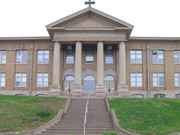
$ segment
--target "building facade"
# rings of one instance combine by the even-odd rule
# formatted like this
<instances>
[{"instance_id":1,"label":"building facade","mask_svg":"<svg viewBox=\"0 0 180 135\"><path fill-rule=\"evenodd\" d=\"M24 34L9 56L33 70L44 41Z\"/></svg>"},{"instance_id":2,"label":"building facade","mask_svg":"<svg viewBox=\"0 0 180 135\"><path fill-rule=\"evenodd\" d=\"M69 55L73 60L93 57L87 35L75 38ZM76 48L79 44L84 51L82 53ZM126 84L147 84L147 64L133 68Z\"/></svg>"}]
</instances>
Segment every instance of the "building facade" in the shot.
<instances>
[{"instance_id":1,"label":"building facade","mask_svg":"<svg viewBox=\"0 0 180 135\"><path fill-rule=\"evenodd\" d=\"M23 37L16 38L10 37L4 38L0 38L0 94L11 95L56 96L64 95L82 96L89 93L96 96L115 95L122 97L155 97L180 98L180 38L131 37L130 36L134 26L130 24L90 7L87 8L82 10L64 18L56 21L46 26L50 36L48 37Z\"/></svg>"}]
</instances>

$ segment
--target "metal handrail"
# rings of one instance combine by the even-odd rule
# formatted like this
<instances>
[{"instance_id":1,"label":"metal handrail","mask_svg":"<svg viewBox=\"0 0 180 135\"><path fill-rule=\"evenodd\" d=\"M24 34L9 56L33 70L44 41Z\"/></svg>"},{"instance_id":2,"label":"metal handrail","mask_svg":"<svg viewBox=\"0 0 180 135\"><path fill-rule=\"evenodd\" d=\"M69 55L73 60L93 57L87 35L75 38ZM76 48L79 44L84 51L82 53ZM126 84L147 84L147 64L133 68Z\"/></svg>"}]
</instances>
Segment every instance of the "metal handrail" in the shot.
<instances>
[{"instance_id":1,"label":"metal handrail","mask_svg":"<svg viewBox=\"0 0 180 135\"><path fill-rule=\"evenodd\" d=\"M87 117L88 110L89 100L89 92L88 95L86 106L85 112L84 123L84 135L86 134L86 129Z\"/></svg>"}]
</instances>

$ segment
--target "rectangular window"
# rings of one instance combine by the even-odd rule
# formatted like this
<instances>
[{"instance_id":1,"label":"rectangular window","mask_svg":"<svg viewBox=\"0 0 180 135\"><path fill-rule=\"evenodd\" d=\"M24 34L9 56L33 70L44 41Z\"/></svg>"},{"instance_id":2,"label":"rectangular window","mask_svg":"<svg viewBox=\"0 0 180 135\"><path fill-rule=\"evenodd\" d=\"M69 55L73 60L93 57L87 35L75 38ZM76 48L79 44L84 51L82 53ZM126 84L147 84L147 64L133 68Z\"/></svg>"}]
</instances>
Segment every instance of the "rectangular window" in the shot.
<instances>
[{"instance_id":1,"label":"rectangular window","mask_svg":"<svg viewBox=\"0 0 180 135\"><path fill-rule=\"evenodd\" d=\"M175 87L180 87L180 73L174 73L174 83Z\"/></svg>"},{"instance_id":2,"label":"rectangular window","mask_svg":"<svg viewBox=\"0 0 180 135\"><path fill-rule=\"evenodd\" d=\"M180 56L179 58L180 54L180 51L174 51L174 64L180 64Z\"/></svg>"},{"instance_id":3,"label":"rectangular window","mask_svg":"<svg viewBox=\"0 0 180 135\"><path fill-rule=\"evenodd\" d=\"M153 55L153 64L164 64L164 51L158 51L157 55L155 52Z\"/></svg>"},{"instance_id":4,"label":"rectangular window","mask_svg":"<svg viewBox=\"0 0 180 135\"><path fill-rule=\"evenodd\" d=\"M142 73L131 73L131 87L142 87L143 81L142 77L143 79L142 74Z\"/></svg>"},{"instance_id":5,"label":"rectangular window","mask_svg":"<svg viewBox=\"0 0 180 135\"><path fill-rule=\"evenodd\" d=\"M15 86L18 87L26 87L26 80L27 74L25 73L16 73L15 76Z\"/></svg>"},{"instance_id":6,"label":"rectangular window","mask_svg":"<svg viewBox=\"0 0 180 135\"><path fill-rule=\"evenodd\" d=\"M94 55L93 50L86 50L86 63L93 63L94 59Z\"/></svg>"},{"instance_id":7,"label":"rectangular window","mask_svg":"<svg viewBox=\"0 0 180 135\"><path fill-rule=\"evenodd\" d=\"M48 87L48 73L37 73L37 87Z\"/></svg>"},{"instance_id":8,"label":"rectangular window","mask_svg":"<svg viewBox=\"0 0 180 135\"><path fill-rule=\"evenodd\" d=\"M74 51L72 50L67 50L66 53L66 63L69 64L73 64L74 62Z\"/></svg>"},{"instance_id":9,"label":"rectangular window","mask_svg":"<svg viewBox=\"0 0 180 135\"><path fill-rule=\"evenodd\" d=\"M0 73L0 87L5 87L5 73Z\"/></svg>"},{"instance_id":10,"label":"rectangular window","mask_svg":"<svg viewBox=\"0 0 180 135\"><path fill-rule=\"evenodd\" d=\"M130 53L131 64L142 64L142 50L131 50Z\"/></svg>"},{"instance_id":11,"label":"rectangular window","mask_svg":"<svg viewBox=\"0 0 180 135\"><path fill-rule=\"evenodd\" d=\"M16 64L27 64L27 51L22 51L18 50L20 51L16 51Z\"/></svg>"},{"instance_id":12,"label":"rectangular window","mask_svg":"<svg viewBox=\"0 0 180 135\"><path fill-rule=\"evenodd\" d=\"M106 50L105 61L106 64L113 64L113 50Z\"/></svg>"},{"instance_id":13,"label":"rectangular window","mask_svg":"<svg viewBox=\"0 0 180 135\"><path fill-rule=\"evenodd\" d=\"M164 87L164 73L153 73L153 87Z\"/></svg>"},{"instance_id":14,"label":"rectangular window","mask_svg":"<svg viewBox=\"0 0 180 135\"><path fill-rule=\"evenodd\" d=\"M49 50L38 50L37 63L40 64L49 64Z\"/></svg>"},{"instance_id":15,"label":"rectangular window","mask_svg":"<svg viewBox=\"0 0 180 135\"><path fill-rule=\"evenodd\" d=\"M6 51L0 51L0 64L6 64Z\"/></svg>"}]
</instances>

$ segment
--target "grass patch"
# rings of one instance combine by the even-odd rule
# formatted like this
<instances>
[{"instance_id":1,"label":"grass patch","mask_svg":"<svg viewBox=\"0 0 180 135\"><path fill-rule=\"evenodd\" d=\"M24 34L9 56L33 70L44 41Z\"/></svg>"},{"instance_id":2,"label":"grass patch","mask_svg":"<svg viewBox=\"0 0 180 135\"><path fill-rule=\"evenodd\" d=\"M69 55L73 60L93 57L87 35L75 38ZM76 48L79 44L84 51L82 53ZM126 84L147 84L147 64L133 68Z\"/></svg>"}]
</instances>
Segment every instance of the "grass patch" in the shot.
<instances>
[{"instance_id":1,"label":"grass patch","mask_svg":"<svg viewBox=\"0 0 180 135\"><path fill-rule=\"evenodd\" d=\"M119 98L115 99L110 99L109 101L111 109L114 109L120 126L125 129L129 131L147 135L163 135L175 132L179 132L180 130L180 99L141 99L129 98L131 99L125 98Z\"/></svg>"},{"instance_id":2,"label":"grass patch","mask_svg":"<svg viewBox=\"0 0 180 135\"><path fill-rule=\"evenodd\" d=\"M101 135L118 135L118 133L114 131L107 131L109 132L105 132Z\"/></svg>"},{"instance_id":3,"label":"grass patch","mask_svg":"<svg viewBox=\"0 0 180 135\"><path fill-rule=\"evenodd\" d=\"M64 108L67 99L63 99L50 97L40 97L20 96L12 96L0 95L0 132L15 132L32 130L46 123L54 118L57 114L60 109Z\"/></svg>"}]
</instances>

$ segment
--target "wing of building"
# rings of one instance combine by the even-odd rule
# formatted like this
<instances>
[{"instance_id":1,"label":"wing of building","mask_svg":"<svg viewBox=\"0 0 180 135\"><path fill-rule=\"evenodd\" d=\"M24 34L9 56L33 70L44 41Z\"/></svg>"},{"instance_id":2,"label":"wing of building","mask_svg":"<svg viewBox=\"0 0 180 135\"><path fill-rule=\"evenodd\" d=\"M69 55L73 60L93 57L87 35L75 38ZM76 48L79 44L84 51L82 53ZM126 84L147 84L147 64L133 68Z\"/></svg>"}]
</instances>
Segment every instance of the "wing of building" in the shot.
<instances>
[{"instance_id":1,"label":"wing of building","mask_svg":"<svg viewBox=\"0 0 180 135\"><path fill-rule=\"evenodd\" d=\"M180 98L180 38L142 37L132 37L130 36L134 26L126 22L111 16L96 9L89 7L80 11L61 19L49 24L46 27L50 37L8 37L6 38L0 37L0 94L7 95L57 96L64 95L82 96L89 93L98 97L108 95L123 97L155 97Z\"/></svg>"}]
</instances>

